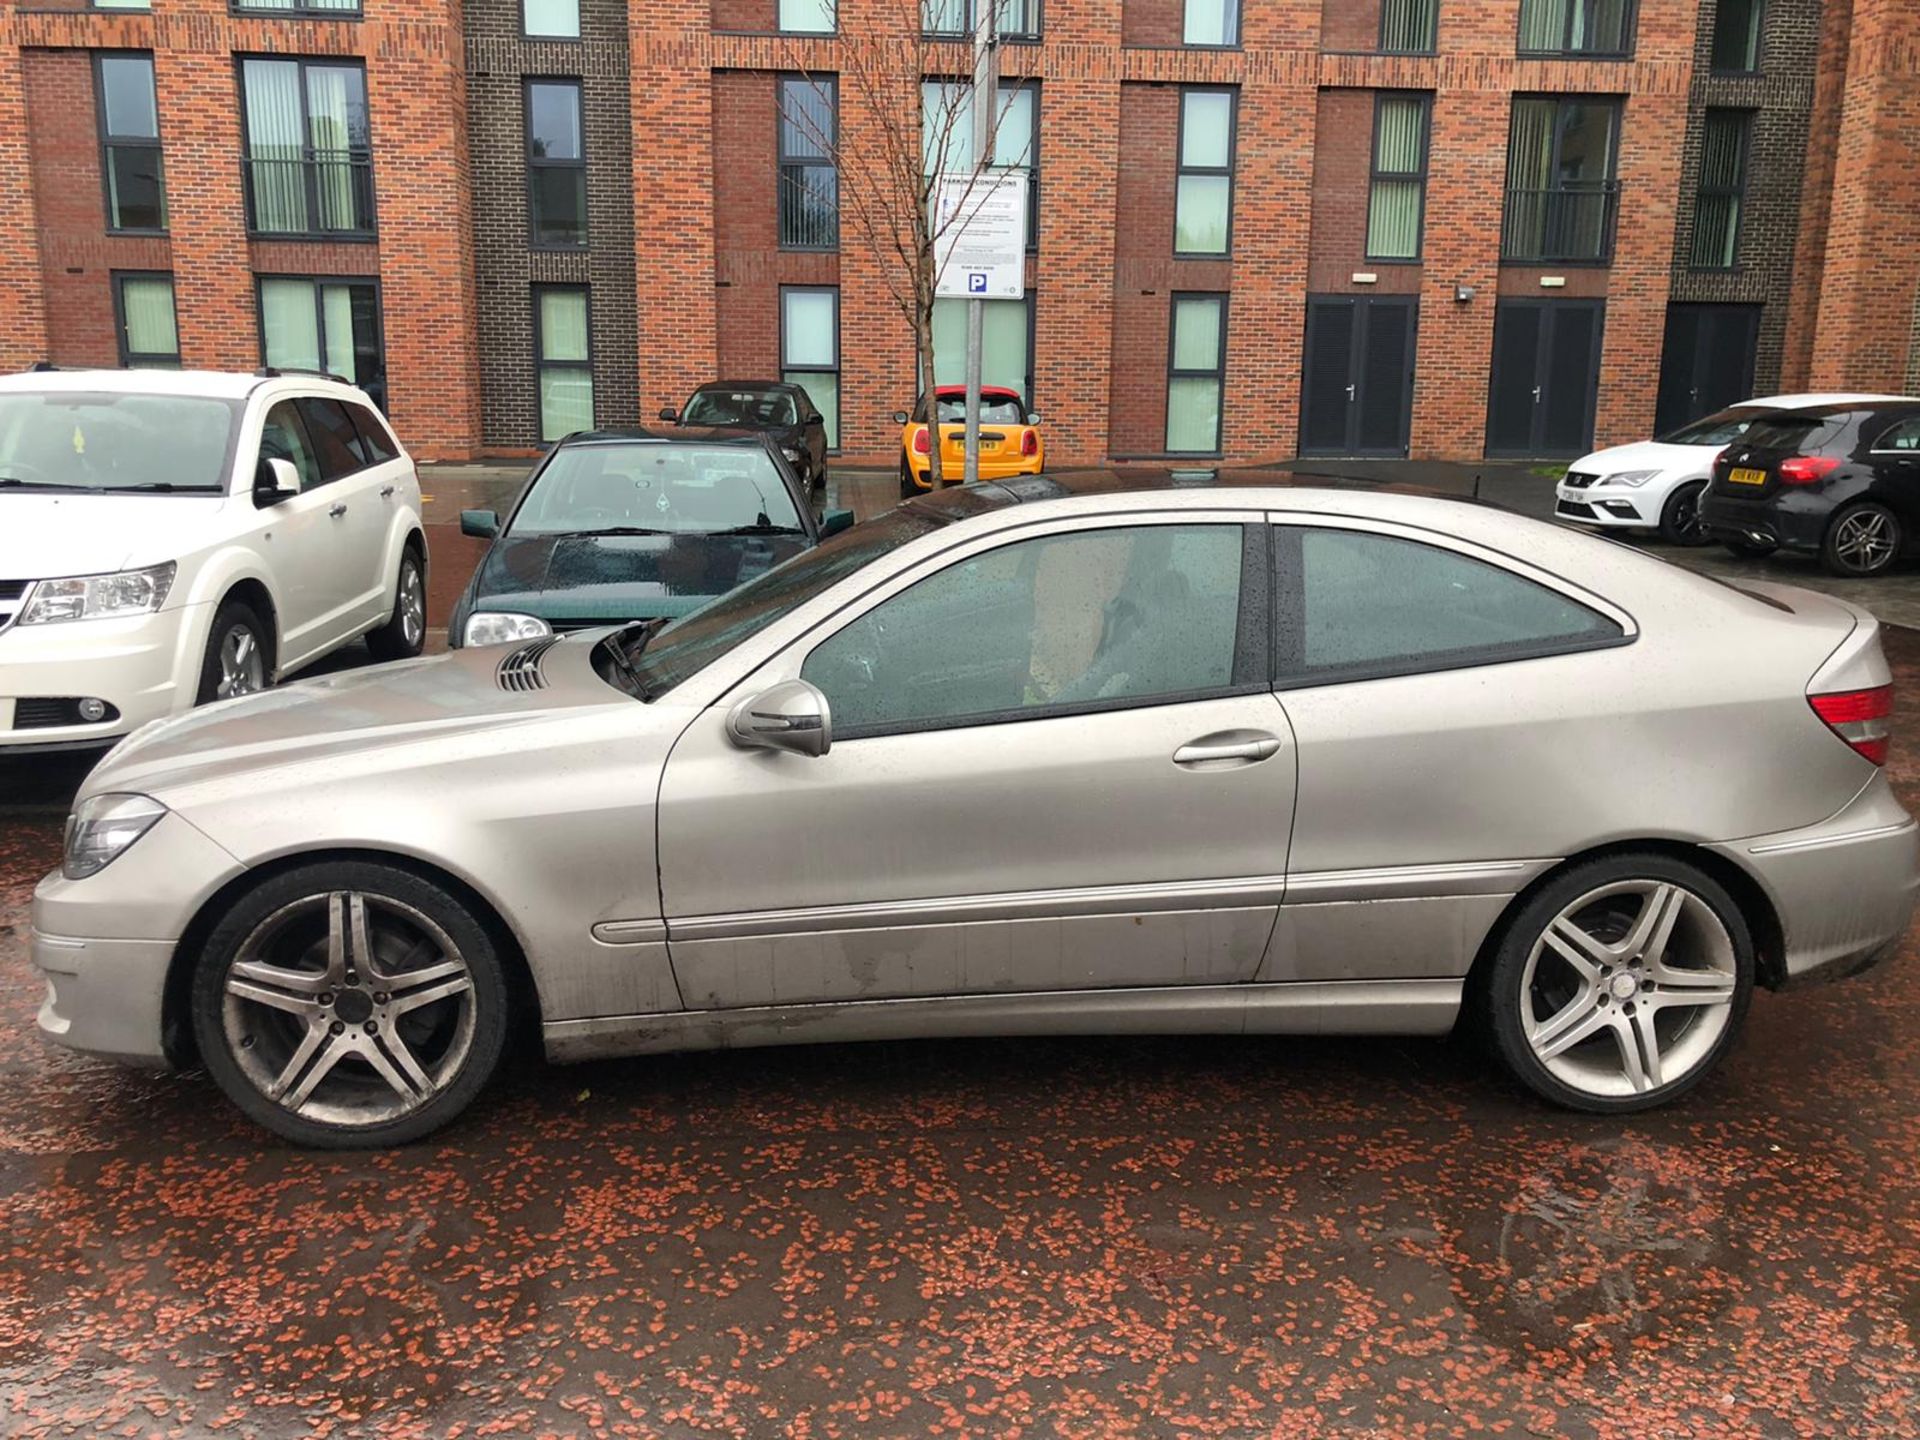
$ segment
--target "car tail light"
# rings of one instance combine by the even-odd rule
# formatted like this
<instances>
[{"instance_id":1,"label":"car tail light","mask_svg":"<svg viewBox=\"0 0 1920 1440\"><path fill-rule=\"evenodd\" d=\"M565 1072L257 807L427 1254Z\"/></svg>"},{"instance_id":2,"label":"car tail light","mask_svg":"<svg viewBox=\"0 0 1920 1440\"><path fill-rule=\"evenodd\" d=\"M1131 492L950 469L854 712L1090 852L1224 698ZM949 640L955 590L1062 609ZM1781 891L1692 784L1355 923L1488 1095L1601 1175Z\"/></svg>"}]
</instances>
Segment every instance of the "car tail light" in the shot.
<instances>
[{"instance_id":1,"label":"car tail light","mask_svg":"<svg viewBox=\"0 0 1920 1440\"><path fill-rule=\"evenodd\" d=\"M1868 689L1809 695L1809 703L1825 724L1857 752L1876 765L1885 765L1890 747L1893 694L1891 684Z\"/></svg>"},{"instance_id":2,"label":"car tail light","mask_svg":"<svg viewBox=\"0 0 1920 1440\"><path fill-rule=\"evenodd\" d=\"M1817 483L1835 470L1840 463L1839 457L1830 456L1794 456L1781 461L1776 469L1781 484L1792 485L1809 485Z\"/></svg>"},{"instance_id":3,"label":"car tail light","mask_svg":"<svg viewBox=\"0 0 1920 1440\"><path fill-rule=\"evenodd\" d=\"M924 426L916 429L914 434L912 443L915 453L924 455L930 453L930 442L928 429Z\"/></svg>"},{"instance_id":4,"label":"car tail light","mask_svg":"<svg viewBox=\"0 0 1920 1440\"><path fill-rule=\"evenodd\" d=\"M1021 443L1021 452L1023 456L1033 456L1039 453L1039 445L1037 433L1033 429L1029 428L1023 432Z\"/></svg>"}]
</instances>

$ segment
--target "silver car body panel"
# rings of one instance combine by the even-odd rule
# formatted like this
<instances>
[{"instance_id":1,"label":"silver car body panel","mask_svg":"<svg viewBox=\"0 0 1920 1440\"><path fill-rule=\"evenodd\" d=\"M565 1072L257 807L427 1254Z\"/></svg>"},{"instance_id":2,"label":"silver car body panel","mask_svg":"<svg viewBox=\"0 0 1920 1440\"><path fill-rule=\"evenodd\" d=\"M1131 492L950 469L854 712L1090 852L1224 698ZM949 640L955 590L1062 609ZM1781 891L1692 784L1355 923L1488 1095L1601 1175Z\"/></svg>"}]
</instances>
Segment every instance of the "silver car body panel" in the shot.
<instances>
[{"instance_id":1,"label":"silver car body panel","mask_svg":"<svg viewBox=\"0 0 1920 1440\"><path fill-rule=\"evenodd\" d=\"M82 882L49 877L36 893L34 953L70 996L42 1026L76 1047L130 1056L158 1054L164 969L198 911L236 876L300 856L355 850L431 866L467 886L503 917L530 963L552 1052L566 1056L780 1039L1078 1030L1444 1029L1458 1007L1462 976L1508 901L1562 858L1617 841L1702 844L1745 870L1779 906L1793 974L1860 962L1903 932L1914 899L1915 835L1877 770L1825 729L1804 700L1809 686L1883 684L1885 667L1864 612L1801 591L1753 585L1785 610L1628 549L1492 509L1394 493L1248 487L1097 494L1011 505L917 537L765 626L654 704L637 704L594 674L591 636L569 638L539 656L539 689L503 689L494 648L328 677L156 723L121 744L82 789L152 794L174 812L105 871ZM969 553L1049 530L1196 519L1359 526L1473 553L1615 614L1633 643L1589 652L1087 715L847 741L820 758L732 748L721 732L730 705L798 672L809 649L873 603ZM1210 776L1166 763L1182 742L1222 728L1261 728L1283 742L1266 761ZM111 940L116 984L86 957Z\"/></svg>"}]
</instances>

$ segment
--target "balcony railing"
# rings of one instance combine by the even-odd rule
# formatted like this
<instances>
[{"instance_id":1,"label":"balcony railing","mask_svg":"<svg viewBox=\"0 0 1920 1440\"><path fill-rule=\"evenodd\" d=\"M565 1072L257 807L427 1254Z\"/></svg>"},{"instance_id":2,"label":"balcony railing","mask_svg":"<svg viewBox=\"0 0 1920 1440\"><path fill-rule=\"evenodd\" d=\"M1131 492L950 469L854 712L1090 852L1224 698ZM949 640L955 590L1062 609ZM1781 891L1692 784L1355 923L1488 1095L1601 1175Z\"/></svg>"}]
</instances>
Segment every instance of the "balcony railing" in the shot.
<instances>
[{"instance_id":1,"label":"balcony railing","mask_svg":"<svg viewBox=\"0 0 1920 1440\"><path fill-rule=\"evenodd\" d=\"M319 150L308 148L296 153L250 155L242 162L246 178L249 229L256 234L372 236L375 228L371 153L360 150Z\"/></svg>"},{"instance_id":2,"label":"balcony railing","mask_svg":"<svg viewBox=\"0 0 1920 1440\"><path fill-rule=\"evenodd\" d=\"M1605 261L1611 257L1617 213L1619 181L1570 182L1554 188L1509 188L1506 193L1502 246L1502 260L1524 263L1572 263Z\"/></svg>"}]
</instances>

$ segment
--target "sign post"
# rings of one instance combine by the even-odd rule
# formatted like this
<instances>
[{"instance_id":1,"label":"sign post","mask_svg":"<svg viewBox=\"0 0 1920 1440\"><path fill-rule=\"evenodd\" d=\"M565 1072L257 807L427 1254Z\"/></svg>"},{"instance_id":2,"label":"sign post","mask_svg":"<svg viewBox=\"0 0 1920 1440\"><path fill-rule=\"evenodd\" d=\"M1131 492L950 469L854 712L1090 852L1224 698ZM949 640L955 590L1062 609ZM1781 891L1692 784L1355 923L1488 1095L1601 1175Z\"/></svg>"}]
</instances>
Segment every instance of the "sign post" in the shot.
<instances>
[{"instance_id":1,"label":"sign post","mask_svg":"<svg viewBox=\"0 0 1920 1440\"><path fill-rule=\"evenodd\" d=\"M970 483L978 479L978 437L985 300L1024 298L1029 175L1023 170L984 170L940 175L935 199L937 223L935 244L936 298L965 298L968 302L966 374L967 392L963 481ZM930 423L934 443L938 443L937 402Z\"/></svg>"}]
</instances>

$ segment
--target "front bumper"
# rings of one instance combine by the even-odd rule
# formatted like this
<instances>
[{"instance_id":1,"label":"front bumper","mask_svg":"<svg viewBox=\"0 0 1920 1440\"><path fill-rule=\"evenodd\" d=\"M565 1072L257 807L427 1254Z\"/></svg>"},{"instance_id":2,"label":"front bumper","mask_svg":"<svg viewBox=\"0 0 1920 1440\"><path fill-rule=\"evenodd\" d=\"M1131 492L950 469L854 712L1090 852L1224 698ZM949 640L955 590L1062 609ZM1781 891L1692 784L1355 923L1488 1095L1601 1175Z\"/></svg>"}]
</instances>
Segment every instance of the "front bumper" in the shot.
<instances>
[{"instance_id":1,"label":"front bumper","mask_svg":"<svg viewBox=\"0 0 1920 1440\"><path fill-rule=\"evenodd\" d=\"M1616 487L1610 488L1602 484L1577 488L1562 483L1556 487L1555 517L1601 527L1624 528L1649 528L1658 526L1661 494L1649 495L1642 489Z\"/></svg>"},{"instance_id":2,"label":"front bumper","mask_svg":"<svg viewBox=\"0 0 1920 1440\"><path fill-rule=\"evenodd\" d=\"M0 754L107 744L144 724L190 705L198 688L201 657L198 641L204 605L186 605L125 619L82 620L39 626L14 625L0 636ZM107 718L91 724L57 714L62 706L19 702L68 702L86 698L102 700L112 708Z\"/></svg>"},{"instance_id":3,"label":"front bumper","mask_svg":"<svg viewBox=\"0 0 1920 1440\"><path fill-rule=\"evenodd\" d=\"M1801 553L1819 553L1832 506L1804 488L1787 488L1769 496L1752 498L1709 490L1702 500L1700 513L1702 526L1709 538L1770 546Z\"/></svg>"}]
</instances>

